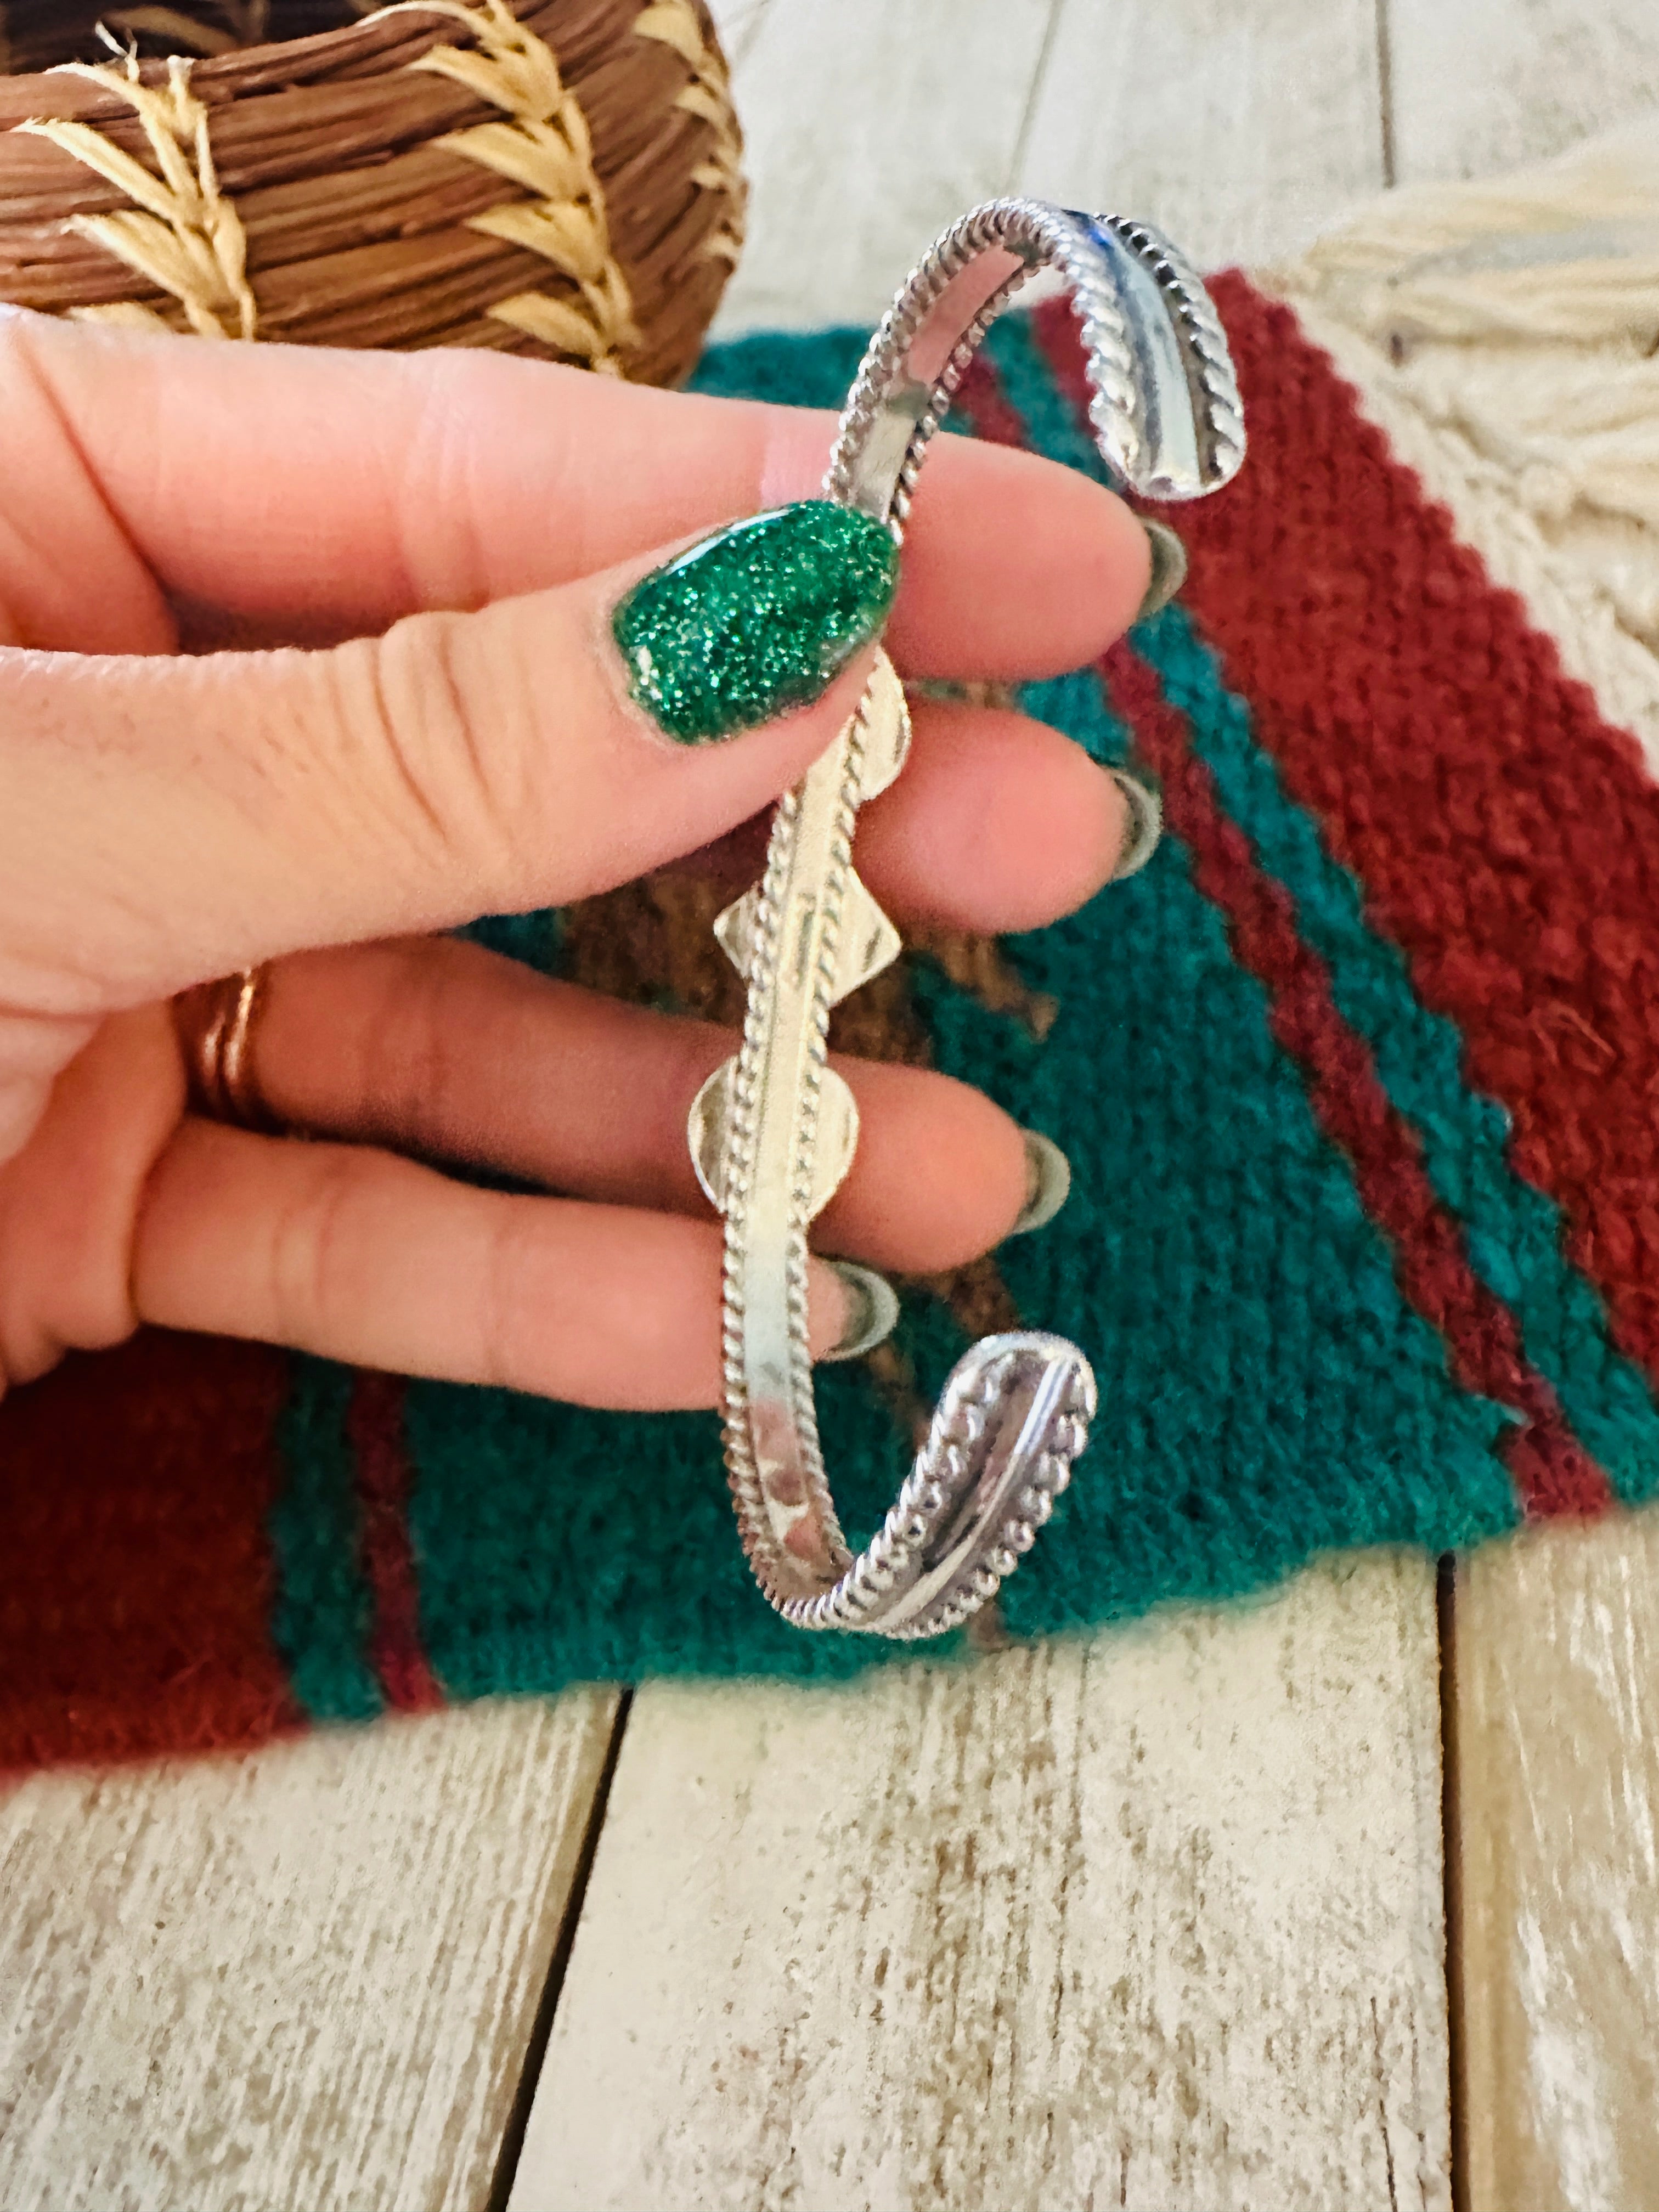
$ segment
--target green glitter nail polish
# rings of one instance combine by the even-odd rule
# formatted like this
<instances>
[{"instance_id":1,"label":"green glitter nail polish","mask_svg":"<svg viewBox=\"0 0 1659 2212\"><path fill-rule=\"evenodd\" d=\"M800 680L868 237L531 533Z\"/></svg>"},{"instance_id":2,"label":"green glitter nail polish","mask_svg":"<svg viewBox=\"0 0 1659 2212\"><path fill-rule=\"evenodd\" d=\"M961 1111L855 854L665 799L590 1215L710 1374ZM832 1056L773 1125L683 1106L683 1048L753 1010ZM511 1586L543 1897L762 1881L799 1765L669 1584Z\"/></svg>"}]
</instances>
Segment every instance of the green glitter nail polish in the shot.
<instances>
[{"instance_id":1,"label":"green glitter nail polish","mask_svg":"<svg viewBox=\"0 0 1659 2212\"><path fill-rule=\"evenodd\" d=\"M879 634L891 604L897 576L897 549L887 528L860 511L814 499L746 519L712 535L640 581L617 605L612 632L627 668L631 695L669 737L686 744L723 739L817 698L858 651Z\"/></svg>"}]
</instances>

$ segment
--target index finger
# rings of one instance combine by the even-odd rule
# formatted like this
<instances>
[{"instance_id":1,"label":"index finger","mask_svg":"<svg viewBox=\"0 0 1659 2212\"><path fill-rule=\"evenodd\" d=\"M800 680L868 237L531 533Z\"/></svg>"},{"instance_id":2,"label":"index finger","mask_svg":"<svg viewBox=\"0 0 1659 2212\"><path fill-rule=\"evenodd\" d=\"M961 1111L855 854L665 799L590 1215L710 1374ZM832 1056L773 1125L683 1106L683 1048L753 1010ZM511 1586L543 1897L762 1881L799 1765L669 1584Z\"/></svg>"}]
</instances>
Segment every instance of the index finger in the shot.
<instances>
[{"instance_id":1,"label":"index finger","mask_svg":"<svg viewBox=\"0 0 1659 2212\"><path fill-rule=\"evenodd\" d=\"M104 507L167 594L276 637L376 632L409 613L475 606L570 580L732 518L816 491L829 453L835 419L825 413L649 390L562 367L477 351L396 355L194 342L15 313L0 316L0 420L11 377L40 385ZM1073 667L1094 657L1127 626L1147 582L1146 539L1128 509L1097 483L1032 455L948 438L933 446L908 532L904 580L890 629L890 649L912 675L1015 680Z\"/></svg>"}]
</instances>

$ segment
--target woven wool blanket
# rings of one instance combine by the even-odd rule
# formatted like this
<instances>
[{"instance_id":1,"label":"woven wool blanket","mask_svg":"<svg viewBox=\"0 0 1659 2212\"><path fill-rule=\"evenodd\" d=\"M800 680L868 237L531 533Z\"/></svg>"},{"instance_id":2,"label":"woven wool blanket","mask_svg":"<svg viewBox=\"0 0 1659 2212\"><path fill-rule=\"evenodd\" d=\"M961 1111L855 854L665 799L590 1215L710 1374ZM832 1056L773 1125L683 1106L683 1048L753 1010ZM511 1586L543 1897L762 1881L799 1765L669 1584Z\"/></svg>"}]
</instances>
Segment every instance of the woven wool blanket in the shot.
<instances>
[{"instance_id":1,"label":"woven wool blanket","mask_svg":"<svg viewBox=\"0 0 1659 2212\"><path fill-rule=\"evenodd\" d=\"M1093 667L1030 690L1025 702L1107 761L1133 756L1162 782L1168 832L1151 866L1054 929L999 942L929 937L843 1011L839 1044L933 1064L979 1085L1070 1154L1074 1193L1053 1225L947 1279L910 1285L896 1343L819 1381L830 1464L852 1528L874 1522L907 1460L915 1418L971 1336L1024 1317L1078 1339L1097 1368L1103 1416L1062 1510L1002 1597L1008 1633L1026 1637L1264 1585L1325 1548L1391 1542L1458 1548L1541 1515L1593 1515L1659 1492L1659 128L1601 140L1528 177L1392 196L1278 272L1214 281L1248 403L1251 455L1233 486L1172 520L1192 559L1184 595ZM625 1417L346 1369L260 1347L150 1334L15 1392L0 1410L0 1762L250 1744L295 1726L585 1680L742 1671L829 1678L881 1660L882 1649L784 1628L749 1585L726 1500L714 1417ZM600 988L732 1020L737 987L707 929L720 894L675 882L638 886L573 911L483 926L489 942ZM964 389L952 427L1096 471L1070 313L1058 302L1000 322ZM852 379L863 331L742 340L706 357L700 387L835 406Z\"/></svg>"}]
</instances>

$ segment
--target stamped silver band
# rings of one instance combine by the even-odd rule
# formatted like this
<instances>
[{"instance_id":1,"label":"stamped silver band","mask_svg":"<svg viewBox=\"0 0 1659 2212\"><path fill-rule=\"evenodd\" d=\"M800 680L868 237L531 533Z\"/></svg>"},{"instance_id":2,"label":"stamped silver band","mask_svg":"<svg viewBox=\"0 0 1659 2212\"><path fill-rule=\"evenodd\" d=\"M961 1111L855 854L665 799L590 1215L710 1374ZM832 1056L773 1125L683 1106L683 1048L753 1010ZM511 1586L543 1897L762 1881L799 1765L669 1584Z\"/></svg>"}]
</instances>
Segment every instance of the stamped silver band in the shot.
<instances>
[{"instance_id":1,"label":"stamped silver band","mask_svg":"<svg viewBox=\"0 0 1659 2212\"><path fill-rule=\"evenodd\" d=\"M720 916L716 933L749 985L742 1050L706 1084L692 1109L688 1137L701 1182L726 1220L723 1328L726 1455L742 1541L763 1595L793 1625L917 1639L953 1628L994 1593L1048 1517L1085 1443L1097 1396L1087 1358L1066 1340L1029 1330L982 1339L951 1370L923 1446L880 1530L855 1558L838 1526L819 1447L806 1324L809 1224L844 1179L858 1141L853 1094L826 1062L830 1007L897 956L901 941L852 866L854 815L901 770L910 734L902 688L883 655L857 714L776 812L763 882ZM1093 433L1106 461L1136 494L1162 501L1197 498L1226 483L1244 457L1243 412L1224 334L1204 288L1168 243L1145 225L1006 198L975 210L940 239L907 281L873 337L849 396L826 478L825 494L884 520L900 542L925 451L989 324L1035 269L1053 267L1069 290L1085 343Z\"/></svg>"}]
</instances>

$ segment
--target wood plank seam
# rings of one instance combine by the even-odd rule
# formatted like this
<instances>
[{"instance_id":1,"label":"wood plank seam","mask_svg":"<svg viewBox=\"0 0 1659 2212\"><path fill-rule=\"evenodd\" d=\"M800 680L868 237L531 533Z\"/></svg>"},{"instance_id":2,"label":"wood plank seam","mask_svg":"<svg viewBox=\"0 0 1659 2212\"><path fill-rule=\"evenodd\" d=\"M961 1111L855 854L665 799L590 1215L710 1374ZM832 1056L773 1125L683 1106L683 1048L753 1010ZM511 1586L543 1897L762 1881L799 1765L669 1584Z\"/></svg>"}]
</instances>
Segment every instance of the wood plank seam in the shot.
<instances>
[{"instance_id":1,"label":"wood plank seam","mask_svg":"<svg viewBox=\"0 0 1659 2212\"><path fill-rule=\"evenodd\" d=\"M1393 189L1397 181L1392 28L1390 12L1391 0L1376 0L1376 73L1380 123L1380 144L1382 179L1385 188Z\"/></svg>"},{"instance_id":2,"label":"wood plank seam","mask_svg":"<svg viewBox=\"0 0 1659 2212\"><path fill-rule=\"evenodd\" d=\"M1436 1598L1439 1654L1443 1910L1447 1996L1449 2154L1449 2182L1453 2212L1469 2212L1468 2194L1467 2083L1462 1948L1461 1779L1456 1682L1457 1563L1455 1555L1445 1555L1437 1564Z\"/></svg>"},{"instance_id":3,"label":"wood plank seam","mask_svg":"<svg viewBox=\"0 0 1659 2212\"><path fill-rule=\"evenodd\" d=\"M551 2033L592 1870L634 1697L632 1686L620 1689L610 1739L591 1804L563 1913L532 2025L520 2054L519 2077L502 2131L484 2212L506 2212L515 2179L533 2098Z\"/></svg>"},{"instance_id":4,"label":"wood plank seam","mask_svg":"<svg viewBox=\"0 0 1659 2212\"><path fill-rule=\"evenodd\" d=\"M1006 194L1017 191L1018 178L1024 166L1039 103L1051 62L1066 0L1052 0L1029 87L1024 106L1017 131L1013 149L1001 190Z\"/></svg>"}]
</instances>

